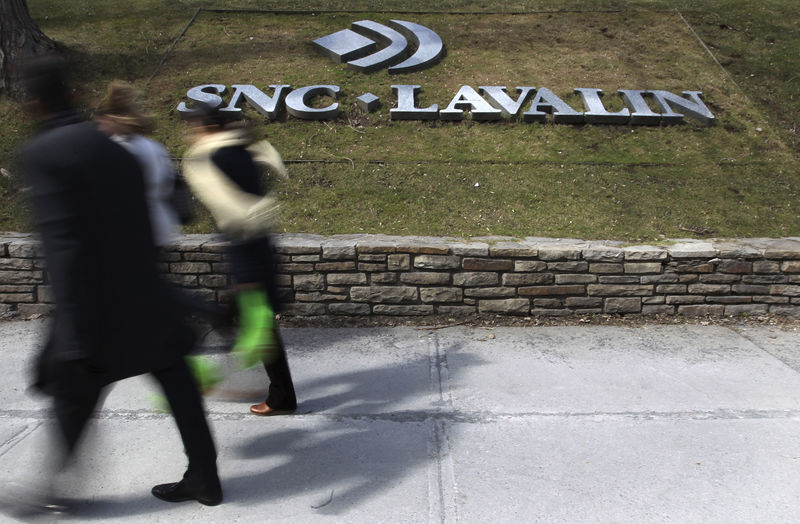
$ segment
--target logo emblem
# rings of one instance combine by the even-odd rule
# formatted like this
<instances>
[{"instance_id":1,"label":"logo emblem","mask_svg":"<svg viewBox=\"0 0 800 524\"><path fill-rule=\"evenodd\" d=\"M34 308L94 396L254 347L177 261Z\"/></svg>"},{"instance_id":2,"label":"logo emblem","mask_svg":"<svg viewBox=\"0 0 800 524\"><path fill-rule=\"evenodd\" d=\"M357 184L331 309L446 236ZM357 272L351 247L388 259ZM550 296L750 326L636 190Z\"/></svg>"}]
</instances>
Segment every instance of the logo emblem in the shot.
<instances>
[{"instance_id":1,"label":"logo emblem","mask_svg":"<svg viewBox=\"0 0 800 524\"><path fill-rule=\"evenodd\" d=\"M354 21L351 29L345 29L313 41L315 48L320 52L338 63L347 63L348 67L364 73L370 73L388 67L389 74L399 74L419 71L435 65L444 55L444 46L440 37L431 29L415 23L399 20L389 20L391 27L368 20Z\"/></svg>"}]
</instances>

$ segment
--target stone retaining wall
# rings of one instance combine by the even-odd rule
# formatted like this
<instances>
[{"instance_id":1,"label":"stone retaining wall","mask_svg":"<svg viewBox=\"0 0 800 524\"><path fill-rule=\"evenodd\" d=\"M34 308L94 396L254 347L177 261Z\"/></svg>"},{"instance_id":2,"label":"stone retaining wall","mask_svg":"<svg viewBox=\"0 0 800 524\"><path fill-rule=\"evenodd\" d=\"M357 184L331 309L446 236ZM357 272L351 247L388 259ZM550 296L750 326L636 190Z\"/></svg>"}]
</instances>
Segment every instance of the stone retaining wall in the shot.
<instances>
[{"instance_id":1,"label":"stone retaining wall","mask_svg":"<svg viewBox=\"0 0 800 524\"><path fill-rule=\"evenodd\" d=\"M366 316L373 315L427 316L436 314L452 316L484 313L535 316L554 316L599 314L756 315L770 314L800 316L800 238L717 241L678 241L665 246L627 245L615 242L591 242L575 240L486 238L463 241L446 238L394 237L378 235L339 235L330 237L288 234L275 236L279 267L278 281L289 314L301 316L330 315ZM38 242L30 234L0 234L0 315L32 316L49 312L52 298ZM212 235L186 235L163 255L161 266L166 278L209 300L226 301L229 297L225 244Z\"/></svg>"}]
</instances>

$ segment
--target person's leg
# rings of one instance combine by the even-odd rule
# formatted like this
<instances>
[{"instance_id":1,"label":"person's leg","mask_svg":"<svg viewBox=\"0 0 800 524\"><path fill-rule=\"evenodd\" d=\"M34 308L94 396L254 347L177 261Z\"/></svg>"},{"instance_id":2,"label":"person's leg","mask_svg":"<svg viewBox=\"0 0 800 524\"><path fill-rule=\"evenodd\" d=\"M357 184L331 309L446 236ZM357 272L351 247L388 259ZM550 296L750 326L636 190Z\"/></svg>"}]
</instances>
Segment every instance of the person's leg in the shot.
<instances>
[{"instance_id":1,"label":"person's leg","mask_svg":"<svg viewBox=\"0 0 800 524\"><path fill-rule=\"evenodd\" d=\"M170 367L152 372L154 376L161 386L171 409L190 463L183 478L180 482L158 485L153 488L153 495L163 500L174 502L189 500L197 500L206 505L216 505L222 501L222 491L217 473L216 460L217 454L212 435L206 419L203 404L196 384L184 360L180 358Z\"/></svg>"},{"instance_id":2,"label":"person's leg","mask_svg":"<svg viewBox=\"0 0 800 524\"><path fill-rule=\"evenodd\" d=\"M251 406L251 412L258 415L270 415L296 411L297 404L295 391L285 350L279 332L275 328L273 335L275 341L273 358L264 360L264 367L269 379L268 393L265 402Z\"/></svg>"}]
</instances>

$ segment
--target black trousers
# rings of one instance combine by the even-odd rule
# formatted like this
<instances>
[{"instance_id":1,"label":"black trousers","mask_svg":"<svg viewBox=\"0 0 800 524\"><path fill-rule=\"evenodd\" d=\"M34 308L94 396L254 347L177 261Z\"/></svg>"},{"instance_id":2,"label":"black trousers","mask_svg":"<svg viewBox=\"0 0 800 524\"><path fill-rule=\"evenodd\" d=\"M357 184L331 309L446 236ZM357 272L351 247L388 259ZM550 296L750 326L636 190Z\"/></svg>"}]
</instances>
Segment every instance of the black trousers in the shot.
<instances>
[{"instance_id":1,"label":"black trousers","mask_svg":"<svg viewBox=\"0 0 800 524\"><path fill-rule=\"evenodd\" d=\"M205 415L204 407L197 386L185 361L182 357L169 366L151 372L160 385L169 404L189 460L188 475L216 477L216 448ZM54 409L60 437L64 446L62 466L72 457L103 392L105 384L83 371L77 369L81 364L68 364L73 367L71 385L65 384L54 393Z\"/></svg>"},{"instance_id":2,"label":"black trousers","mask_svg":"<svg viewBox=\"0 0 800 524\"><path fill-rule=\"evenodd\" d=\"M266 404L271 408L277 410L295 410L297 406L296 396L290 371L284 346L278 330L274 328L273 332L276 348L278 354L273 360L264 362L264 366L270 382L267 393Z\"/></svg>"}]
</instances>

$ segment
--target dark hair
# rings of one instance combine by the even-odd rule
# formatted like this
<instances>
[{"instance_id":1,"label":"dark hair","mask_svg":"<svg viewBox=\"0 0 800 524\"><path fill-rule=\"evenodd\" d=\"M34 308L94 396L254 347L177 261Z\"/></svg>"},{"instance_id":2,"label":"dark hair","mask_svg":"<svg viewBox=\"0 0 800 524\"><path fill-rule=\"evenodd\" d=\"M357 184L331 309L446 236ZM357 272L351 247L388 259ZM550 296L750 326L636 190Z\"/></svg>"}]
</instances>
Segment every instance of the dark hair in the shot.
<instances>
[{"instance_id":1,"label":"dark hair","mask_svg":"<svg viewBox=\"0 0 800 524\"><path fill-rule=\"evenodd\" d=\"M212 126L223 128L234 119L226 112L221 110L219 106L208 103L201 103L193 107L191 111L185 114L184 119L190 123L195 125Z\"/></svg>"},{"instance_id":2,"label":"dark hair","mask_svg":"<svg viewBox=\"0 0 800 524\"><path fill-rule=\"evenodd\" d=\"M51 55L29 57L25 62L23 69L24 96L26 101L38 100L48 112L54 113L72 108L67 80L67 63L59 57Z\"/></svg>"}]
</instances>

